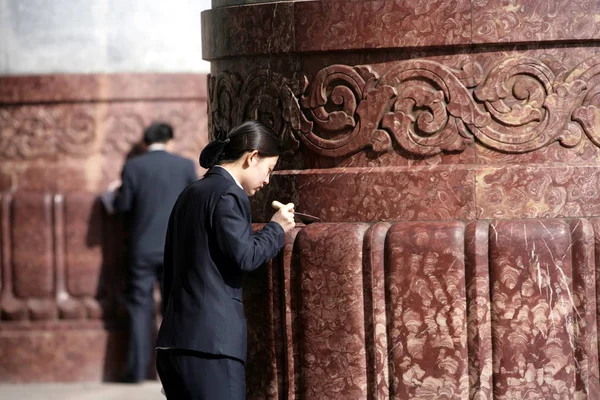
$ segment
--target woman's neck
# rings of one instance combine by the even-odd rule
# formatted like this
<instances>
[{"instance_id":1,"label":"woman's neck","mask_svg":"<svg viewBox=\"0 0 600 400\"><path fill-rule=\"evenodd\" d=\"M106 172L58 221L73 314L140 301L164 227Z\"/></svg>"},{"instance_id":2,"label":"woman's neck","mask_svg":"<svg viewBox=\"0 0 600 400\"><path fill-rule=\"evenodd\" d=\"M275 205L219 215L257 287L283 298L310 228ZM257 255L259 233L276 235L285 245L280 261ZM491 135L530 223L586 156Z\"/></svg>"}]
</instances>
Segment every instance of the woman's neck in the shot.
<instances>
[{"instance_id":1,"label":"woman's neck","mask_svg":"<svg viewBox=\"0 0 600 400\"><path fill-rule=\"evenodd\" d=\"M236 163L224 163L219 166L227 170L234 178L239 186L243 188L241 184L242 181L241 176L241 170L240 166Z\"/></svg>"}]
</instances>

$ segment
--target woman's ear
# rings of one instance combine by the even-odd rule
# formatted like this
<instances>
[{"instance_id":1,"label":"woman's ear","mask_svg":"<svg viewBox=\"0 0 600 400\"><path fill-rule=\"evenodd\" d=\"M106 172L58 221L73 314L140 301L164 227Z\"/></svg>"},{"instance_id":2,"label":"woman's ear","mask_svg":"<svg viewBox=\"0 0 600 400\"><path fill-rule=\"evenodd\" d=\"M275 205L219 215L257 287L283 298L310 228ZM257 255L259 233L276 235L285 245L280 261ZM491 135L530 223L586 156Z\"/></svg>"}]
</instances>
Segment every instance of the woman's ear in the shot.
<instances>
[{"instance_id":1,"label":"woman's ear","mask_svg":"<svg viewBox=\"0 0 600 400\"><path fill-rule=\"evenodd\" d=\"M259 160L259 154L257 150L253 150L253 151L247 154L246 160L248 164L248 166L253 166L257 164Z\"/></svg>"}]
</instances>

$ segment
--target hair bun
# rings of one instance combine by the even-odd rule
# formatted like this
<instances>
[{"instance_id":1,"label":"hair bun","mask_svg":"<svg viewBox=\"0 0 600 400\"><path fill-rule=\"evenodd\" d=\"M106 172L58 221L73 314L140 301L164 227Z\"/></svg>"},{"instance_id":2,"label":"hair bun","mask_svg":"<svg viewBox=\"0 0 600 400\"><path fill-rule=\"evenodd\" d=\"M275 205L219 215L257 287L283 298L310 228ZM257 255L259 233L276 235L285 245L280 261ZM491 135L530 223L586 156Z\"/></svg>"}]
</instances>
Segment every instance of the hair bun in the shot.
<instances>
[{"instance_id":1,"label":"hair bun","mask_svg":"<svg viewBox=\"0 0 600 400\"><path fill-rule=\"evenodd\" d=\"M211 168L219 163L225 147L231 140L227 138L224 140L216 140L208 144L201 152L199 160L200 166L207 169Z\"/></svg>"}]
</instances>

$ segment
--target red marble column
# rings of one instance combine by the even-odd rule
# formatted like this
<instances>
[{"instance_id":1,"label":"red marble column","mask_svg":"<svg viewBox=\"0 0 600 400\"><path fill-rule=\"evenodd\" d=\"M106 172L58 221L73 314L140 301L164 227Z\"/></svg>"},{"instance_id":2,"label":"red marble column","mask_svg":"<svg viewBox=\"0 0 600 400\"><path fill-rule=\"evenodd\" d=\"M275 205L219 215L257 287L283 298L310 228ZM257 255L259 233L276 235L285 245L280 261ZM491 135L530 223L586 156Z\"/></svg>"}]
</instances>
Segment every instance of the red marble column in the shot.
<instances>
[{"instance_id":1,"label":"red marble column","mask_svg":"<svg viewBox=\"0 0 600 400\"><path fill-rule=\"evenodd\" d=\"M124 310L120 301L126 270L124 225L120 218L107 216L97 199L111 180L119 178L121 168L128 154L135 152L145 127L155 120L162 120L174 125L177 152L195 160L208 139L206 120L206 76L201 74L116 74L112 75L55 75L0 78L0 241L1 245L0 280L0 382L111 380L120 373L125 350Z\"/></svg>"},{"instance_id":2,"label":"red marble column","mask_svg":"<svg viewBox=\"0 0 600 400\"><path fill-rule=\"evenodd\" d=\"M214 137L246 119L258 119L274 126L289 150L268 188L253 200L256 223L270 218L270 200L293 201L299 211L318 215L324 222L298 228L267 276L255 276L249 285L250 318L249 399L294 399L600 399L598 376L597 292L598 188L600 172L599 59L598 52L600 1L569 2L476 0L410 2L383 1L311 0L218 7L203 13L204 57L213 63L209 84L209 130Z\"/></svg>"}]
</instances>

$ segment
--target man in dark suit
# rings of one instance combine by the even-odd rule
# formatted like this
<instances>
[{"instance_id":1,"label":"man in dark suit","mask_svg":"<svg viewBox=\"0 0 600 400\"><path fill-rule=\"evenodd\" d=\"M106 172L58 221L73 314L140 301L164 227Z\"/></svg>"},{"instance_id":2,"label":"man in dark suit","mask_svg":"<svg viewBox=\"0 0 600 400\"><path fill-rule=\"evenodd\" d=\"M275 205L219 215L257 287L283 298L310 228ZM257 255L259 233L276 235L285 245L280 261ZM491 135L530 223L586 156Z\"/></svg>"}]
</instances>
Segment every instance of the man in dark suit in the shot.
<instances>
[{"instance_id":1,"label":"man in dark suit","mask_svg":"<svg viewBox=\"0 0 600 400\"><path fill-rule=\"evenodd\" d=\"M130 226L129 259L129 275L125 297L125 301L129 316L129 344L127 356L127 370L121 381L136 383L145 379L152 352L151 339L154 303L153 298L153 289L156 279L160 279L162 273L165 238L169 216L178 196L186 187L197 179L194 162L168 152L168 147L173 136L173 127L163 123L154 123L144 131L144 143L147 148L146 152L127 161L123 168L120 188L117 192L113 203L115 211L128 214Z\"/></svg>"}]
</instances>

